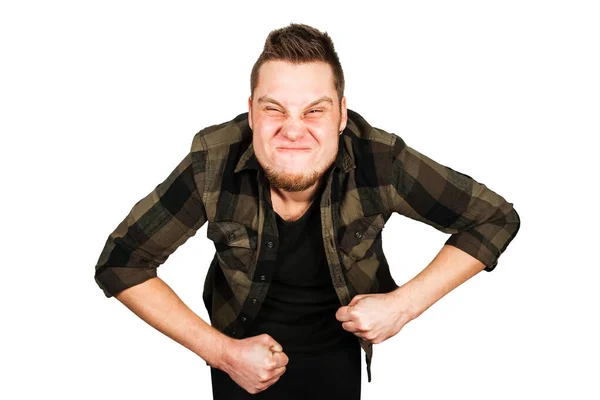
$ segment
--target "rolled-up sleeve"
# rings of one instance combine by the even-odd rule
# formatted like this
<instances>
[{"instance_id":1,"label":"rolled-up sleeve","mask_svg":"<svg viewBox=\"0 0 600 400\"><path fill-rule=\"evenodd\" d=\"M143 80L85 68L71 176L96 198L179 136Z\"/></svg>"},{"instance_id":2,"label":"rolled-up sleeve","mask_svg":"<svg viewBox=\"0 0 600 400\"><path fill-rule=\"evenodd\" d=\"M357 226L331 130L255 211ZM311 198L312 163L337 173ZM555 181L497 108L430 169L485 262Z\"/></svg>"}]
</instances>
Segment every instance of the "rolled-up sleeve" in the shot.
<instances>
[{"instance_id":1,"label":"rolled-up sleeve","mask_svg":"<svg viewBox=\"0 0 600 400\"><path fill-rule=\"evenodd\" d=\"M174 251L196 233L206 220L205 209L202 200L202 194L205 174L203 153L190 151L181 161L163 182L133 206L129 213L108 237L95 267L95 280L106 296L110 297L127 288L141 283L157 275L156 270Z\"/></svg>"},{"instance_id":2,"label":"rolled-up sleeve","mask_svg":"<svg viewBox=\"0 0 600 400\"><path fill-rule=\"evenodd\" d=\"M391 184L389 190L392 210L410 218L423 222L445 233L452 234L445 243L461 249L483 263L486 271L492 271L498 263L498 259L516 235L520 226L520 218L512 204L486 186L467 175L440 164L407 145L402 138L394 135L395 139L392 150Z\"/></svg>"}]
</instances>

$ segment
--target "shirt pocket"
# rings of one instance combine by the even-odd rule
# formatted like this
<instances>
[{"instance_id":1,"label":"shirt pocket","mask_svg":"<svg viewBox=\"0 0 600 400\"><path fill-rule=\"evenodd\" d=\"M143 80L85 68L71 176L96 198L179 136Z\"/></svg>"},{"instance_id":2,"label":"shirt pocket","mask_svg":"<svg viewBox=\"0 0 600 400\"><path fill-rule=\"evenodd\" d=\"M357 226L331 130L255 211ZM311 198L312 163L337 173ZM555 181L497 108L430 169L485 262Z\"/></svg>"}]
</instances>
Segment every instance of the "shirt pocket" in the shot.
<instances>
[{"instance_id":1,"label":"shirt pocket","mask_svg":"<svg viewBox=\"0 0 600 400\"><path fill-rule=\"evenodd\" d=\"M227 268L246 272L250 270L256 260L257 232L245 225L234 221L213 221L208 224L207 231L207 237L212 240L215 245L217 257L222 266Z\"/></svg>"},{"instance_id":2,"label":"shirt pocket","mask_svg":"<svg viewBox=\"0 0 600 400\"><path fill-rule=\"evenodd\" d=\"M381 238L380 234L384 226L385 221L382 214L375 214L377 215L365 216L357 219L346 226L341 228L338 235L339 239L339 247L342 264L348 269L361 260L363 260L375 242Z\"/></svg>"}]
</instances>

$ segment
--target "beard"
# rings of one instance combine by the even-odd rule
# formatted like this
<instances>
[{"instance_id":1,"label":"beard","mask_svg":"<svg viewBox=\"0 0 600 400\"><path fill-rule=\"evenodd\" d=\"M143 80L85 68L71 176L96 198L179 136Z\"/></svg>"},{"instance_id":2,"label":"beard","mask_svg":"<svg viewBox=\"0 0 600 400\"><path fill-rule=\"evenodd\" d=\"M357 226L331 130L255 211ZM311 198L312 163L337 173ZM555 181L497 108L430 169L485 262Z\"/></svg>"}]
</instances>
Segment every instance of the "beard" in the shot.
<instances>
[{"instance_id":1,"label":"beard","mask_svg":"<svg viewBox=\"0 0 600 400\"><path fill-rule=\"evenodd\" d=\"M280 190L290 192L298 192L303 191L311 187L319 181L335 160L334 156L322 169L309 171L304 173L297 174L285 173L271 167L263 166L266 176L271 186Z\"/></svg>"}]
</instances>

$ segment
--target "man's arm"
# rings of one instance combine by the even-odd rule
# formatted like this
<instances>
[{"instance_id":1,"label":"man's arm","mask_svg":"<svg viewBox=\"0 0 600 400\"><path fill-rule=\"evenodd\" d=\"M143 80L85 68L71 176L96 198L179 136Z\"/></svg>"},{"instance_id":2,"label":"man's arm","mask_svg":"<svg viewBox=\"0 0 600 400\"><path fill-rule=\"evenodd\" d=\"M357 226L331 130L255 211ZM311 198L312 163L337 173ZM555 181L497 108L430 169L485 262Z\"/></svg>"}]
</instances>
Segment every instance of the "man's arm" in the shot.
<instances>
[{"instance_id":1,"label":"man's arm","mask_svg":"<svg viewBox=\"0 0 600 400\"><path fill-rule=\"evenodd\" d=\"M285 371L288 359L279 343L267 334L240 340L231 338L221 333L208 324L188 307L165 282L157 276L120 292L114 296L139 317L157 330L189 349L207 362L211 367L220 369L229 374L234 381L248 392L254 394L266 389L275 383Z\"/></svg>"},{"instance_id":2,"label":"man's arm","mask_svg":"<svg viewBox=\"0 0 600 400\"><path fill-rule=\"evenodd\" d=\"M208 324L188 307L164 281L156 277L124 290L114 296L143 320L159 331L192 351L207 362L211 367L220 369L229 374L236 383L250 393L254 394L264 390L275 383L285 371L288 360L280 344L271 337L265 334L240 340L231 338L221 333Z\"/></svg>"},{"instance_id":3,"label":"man's arm","mask_svg":"<svg viewBox=\"0 0 600 400\"><path fill-rule=\"evenodd\" d=\"M223 355L226 349L231 346L232 339L221 333L207 323L190 309L162 279L155 277L140 284L128 288L116 294L115 297L139 317L157 330L189 349L206 361L209 365L215 368L223 369Z\"/></svg>"},{"instance_id":4,"label":"man's arm","mask_svg":"<svg viewBox=\"0 0 600 400\"><path fill-rule=\"evenodd\" d=\"M407 145L402 138L395 136L396 139L391 154L391 176L388 188L388 199L391 210L407 217L427 224L442 232L451 234L445 244L453 246L469 254L483 263L486 271L491 271L496 267L499 257L516 235L520 226L520 218L512 204L486 186L467 175L454 170L435 161Z\"/></svg>"},{"instance_id":5,"label":"man's arm","mask_svg":"<svg viewBox=\"0 0 600 400\"><path fill-rule=\"evenodd\" d=\"M192 236L207 220L203 200L206 152L192 150L179 164L164 181L145 197L136 203L126 217L109 236L96 266L95 280L108 298L114 296L132 311L150 325L197 354L211 366L225 371L239 385L250 393L258 393L276 382L285 371L288 359L280 345L267 334L241 340L232 339L216 330L188 308L167 284L157 277L156 269L180 246Z\"/></svg>"},{"instance_id":6,"label":"man's arm","mask_svg":"<svg viewBox=\"0 0 600 400\"><path fill-rule=\"evenodd\" d=\"M227 337L216 330L189 309L166 283L157 277L157 270L175 250L193 236L206 221L205 209L202 200L204 181L204 164L202 154L189 152L164 180L133 206L127 215L108 237L96 265L95 280L107 297L115 297L137 315L149 324L194 352L217 368L222 367L220 351L226 346Z\"/></svg>"},{"instance_id":7,"label":"man's arm","mask_svg":"<svg viewBox=\"0 0 600 400\"><path fill-rule=\"evenodd\" d=\"M389 200L392 210L408 217L428 224L443 232L452 234L438 254L427 267L414 278L391 293L355 296L347 307L340 307L336 316L346 330L374 343L379 343L398 333L406 323L415 318L448 293L482 270L492 271L496 266L500 255L516 235L520 226L520 219L513 206L497 194L470 177L438 163L406 145L401 138L397 137L392 154L391 181L389 188Z\"/></svg>"},{"instance_id":8,"label":"man's arm","mask_svg":"<svg viewBox=\"0 0 600 400\"><path fill-rule=\"evenodd\" d=\"M355 296L348 305L339 309L336 315L345 330L349 331L362 338L375 344L380 343L397 334L407 323L416 318L432 305L448 293L484 269L483 263L461 250L451 245L444 245L442 249L426 268L421 271L417 276L390 293L359 295Z\"/></svg>"}]
</instances>

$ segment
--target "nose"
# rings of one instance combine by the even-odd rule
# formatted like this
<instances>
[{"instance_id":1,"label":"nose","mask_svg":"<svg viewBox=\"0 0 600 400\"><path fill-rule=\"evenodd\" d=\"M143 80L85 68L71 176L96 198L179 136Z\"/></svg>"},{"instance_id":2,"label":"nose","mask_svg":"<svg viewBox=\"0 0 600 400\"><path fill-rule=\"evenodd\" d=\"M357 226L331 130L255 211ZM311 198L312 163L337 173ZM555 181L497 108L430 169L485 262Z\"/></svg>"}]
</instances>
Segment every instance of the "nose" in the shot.
<instances>
[{"instance_id":1,"label":"nose","mask_svg":"<svg viewBox=\"0 0 600 400\"><path fill-rule=\"evenodd\" d=\"M286 138L291 141L296 141L300 139L307 133L307 129L305 125L301 119L293 116L289 116L282 125L280 133Z\"/></svg>"}]
</instances>

